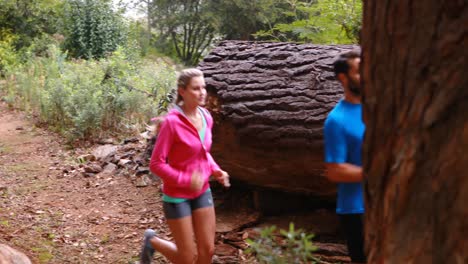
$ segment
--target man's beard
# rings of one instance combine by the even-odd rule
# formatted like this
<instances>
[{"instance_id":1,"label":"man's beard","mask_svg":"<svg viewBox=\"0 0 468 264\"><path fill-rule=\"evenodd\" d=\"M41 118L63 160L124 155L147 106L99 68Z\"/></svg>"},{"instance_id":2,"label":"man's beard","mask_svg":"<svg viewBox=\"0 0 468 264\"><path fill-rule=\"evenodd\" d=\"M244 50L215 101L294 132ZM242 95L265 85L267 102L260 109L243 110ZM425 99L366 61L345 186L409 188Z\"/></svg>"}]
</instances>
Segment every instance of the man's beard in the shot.
<instances>
[{"instance_id":1,"label":"man's beard","mask_svg":"<svg viewBox=\"0 0 468 264\"><path fill-rule=\"evenodd\" d=\"M351 92L356 96L360 96L361 94L361 90L360 83L357 83L352 79L348 77L348 87Z\"/></svg>"}]
</instances>

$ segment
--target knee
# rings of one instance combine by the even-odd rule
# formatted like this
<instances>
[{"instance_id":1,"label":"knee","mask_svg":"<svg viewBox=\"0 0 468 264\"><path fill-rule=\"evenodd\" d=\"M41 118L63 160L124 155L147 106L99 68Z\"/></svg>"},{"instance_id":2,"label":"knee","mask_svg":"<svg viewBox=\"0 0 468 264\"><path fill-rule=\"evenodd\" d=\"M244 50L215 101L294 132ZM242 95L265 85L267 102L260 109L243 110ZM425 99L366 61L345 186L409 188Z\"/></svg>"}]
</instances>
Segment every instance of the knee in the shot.
<instances>
[{"instance_id":1,"label":"knee","mask_svg":"<svg viewBox=\"0 0 468 264\"><path fill-rule=\"evenodd\" d=\"M205 244L207 245L203 245L198 248L198 255L203 258L206 259L206 258L210 258L214 255L215 249L215 248L214 244Z\"/></svg>"},{"instance_id":2,"label":"knee","mask_svg":"<svg viewBox=\"0 0 468 264\"><path fill-rule=\"evenodd\" d=\"M197 254L195 251L187 250L186 250L179 255L180 261L181 264L192 264L196 262L197 258Z\"/></svg>"}]
</instances>

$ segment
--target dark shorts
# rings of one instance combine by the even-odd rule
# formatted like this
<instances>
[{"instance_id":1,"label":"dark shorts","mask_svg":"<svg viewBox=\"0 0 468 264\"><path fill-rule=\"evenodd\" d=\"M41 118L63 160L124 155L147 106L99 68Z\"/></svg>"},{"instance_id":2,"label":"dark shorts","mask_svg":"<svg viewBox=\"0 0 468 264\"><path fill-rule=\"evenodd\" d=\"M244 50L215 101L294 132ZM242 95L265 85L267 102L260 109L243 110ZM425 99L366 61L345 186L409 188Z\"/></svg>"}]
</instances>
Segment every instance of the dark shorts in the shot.
<instances>
[{"instance_id":1,"label":"dark shorts","mask_svg":"<svg viewBox=\"0 0 468 264\"><path fill-rule=\"evenodd\" d=\"M366 257L364 251L364 235L363 228L364 230L363 221L363 214L340 214L340 220L342 225L346 236L349 255L352 261L358 263L366 263Z\"/></svg>"},{"instance_id":2,"label":"dark shorts","mask_svg":"<svg viewBox=\"0 0 468 264\"><path fill-rule=\"evenodd\" d=\"M163 202L163 208L166 219L176 219L185 217L191 215L194 210L207 207L213 207L213 200L212 196L211 191L209 191L202 194L198 197L193 199L189 199L183 202L177 203L167 202Z\"/></svg>"}]
</instances>

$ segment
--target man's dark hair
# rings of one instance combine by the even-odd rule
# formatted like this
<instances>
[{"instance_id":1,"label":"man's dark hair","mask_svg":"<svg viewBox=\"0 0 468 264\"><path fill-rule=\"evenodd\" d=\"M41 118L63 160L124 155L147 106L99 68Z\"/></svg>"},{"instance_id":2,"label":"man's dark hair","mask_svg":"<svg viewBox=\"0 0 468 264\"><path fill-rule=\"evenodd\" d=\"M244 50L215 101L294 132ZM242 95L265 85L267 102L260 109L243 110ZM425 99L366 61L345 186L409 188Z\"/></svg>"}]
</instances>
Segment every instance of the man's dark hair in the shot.
<instances>
[{"instance_id":1,"label":"man's dark hair","mask_svg":"<svg viewBox=\"0 0 468 264\"><path fill-rule=\"evenodd\" d=\"M350 68L348 62L351 59L360 58L360 52L358 51L353 51L355 50L351 51L341 54L340 55L333 65L335 74L337 76L341 73L347 74Z\"/></svg>"}]
</instances>

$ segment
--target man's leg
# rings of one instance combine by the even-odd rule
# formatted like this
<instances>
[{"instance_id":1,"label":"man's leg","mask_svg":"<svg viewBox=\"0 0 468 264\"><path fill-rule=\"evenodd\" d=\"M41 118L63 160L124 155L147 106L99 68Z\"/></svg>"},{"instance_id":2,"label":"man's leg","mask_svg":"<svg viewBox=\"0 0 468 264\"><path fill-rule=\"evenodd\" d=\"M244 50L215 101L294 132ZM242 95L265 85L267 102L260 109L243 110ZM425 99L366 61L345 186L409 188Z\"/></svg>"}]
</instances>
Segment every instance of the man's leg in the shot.
<instances>
[{"instance_id":1,"label":"man's leg","mask_svg":"<svg viewBox=\"0 0 468 264\"><path fill-rule=\"evenodd\" d=\"M349 255L353 263L366 263L366 259L364 251L364 247L363 216L362 214L344 214L340 216L342 225L346 236Z\"/></svg>"}]
</instances>

